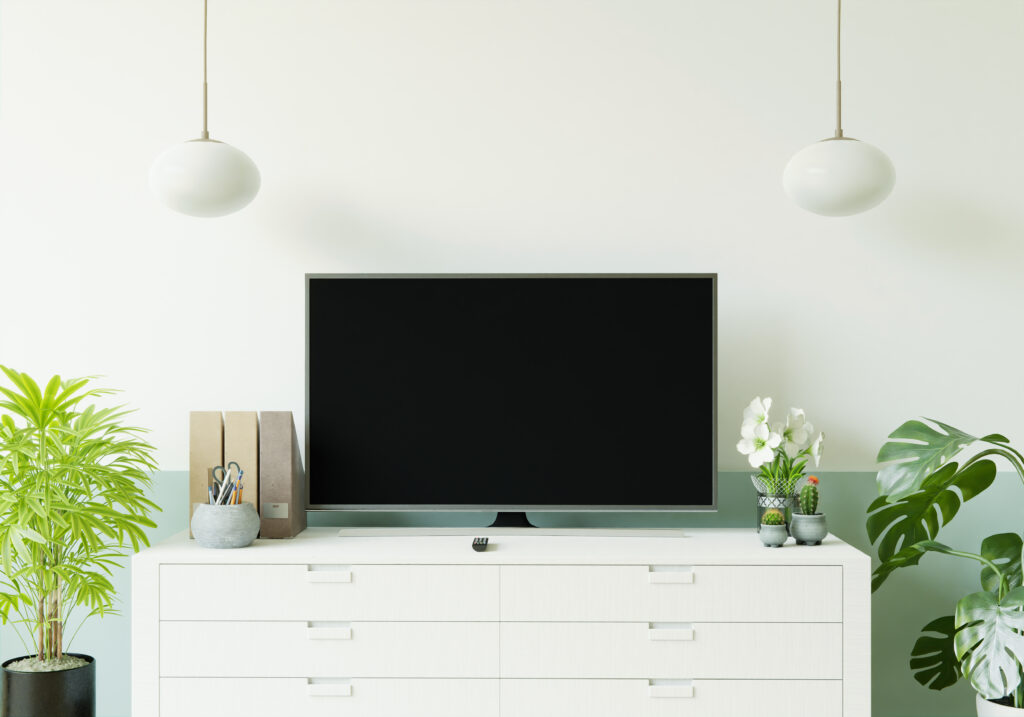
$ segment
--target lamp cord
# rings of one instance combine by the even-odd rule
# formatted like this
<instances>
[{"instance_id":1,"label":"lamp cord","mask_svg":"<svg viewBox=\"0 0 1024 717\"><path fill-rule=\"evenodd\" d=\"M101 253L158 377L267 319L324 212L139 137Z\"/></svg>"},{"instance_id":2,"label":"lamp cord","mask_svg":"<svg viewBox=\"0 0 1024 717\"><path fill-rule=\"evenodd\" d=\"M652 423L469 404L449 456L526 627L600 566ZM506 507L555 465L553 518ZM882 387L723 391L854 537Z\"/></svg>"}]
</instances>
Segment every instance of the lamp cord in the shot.
<instances>
[{"instance_id":1,"label":"lamp cord","mask_svg":"<svg viewBox=\"0 0 1024 717\"><path fill-rule=\"evenodd\" d=\"M838 5L837 10L837 30L836 53L836 68L837 72L836 89L836 123L835 138L840 139L844 137L842 126L842 93L841 70L841 41L842 19L842 0L837 0Z\"/></svg>"},{"instance_id":2,"label":"lamp cord","mask_svg":"<svg viewBox=\"0 0 1024 717\"><path fill-rule=\"evenodd\" d=\"M204 0L203 7L203 125L201 138L205 140L209 140L208 123L207 55L207 50L208 0Z\"/></svg>"}]
</instances>

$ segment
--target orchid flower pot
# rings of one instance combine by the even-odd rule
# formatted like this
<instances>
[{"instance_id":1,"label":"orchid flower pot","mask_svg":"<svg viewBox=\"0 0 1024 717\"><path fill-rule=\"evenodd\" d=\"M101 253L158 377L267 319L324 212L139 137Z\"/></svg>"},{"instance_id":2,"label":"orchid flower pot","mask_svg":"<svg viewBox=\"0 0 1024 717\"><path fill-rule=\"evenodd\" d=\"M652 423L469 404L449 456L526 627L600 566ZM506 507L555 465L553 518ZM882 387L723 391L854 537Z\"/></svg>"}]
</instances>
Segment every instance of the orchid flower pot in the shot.
<instances>
[{"instance_id":1,"label":"orchid flower pot","mask_svg":"<svg viewBox=\"0 0 1024 717\"><path fill-rule=\"evenodd\" d=\"M761 520L765 511L775 508L781 511L786 517L787 522L786 525L788 531L789 522L794 502L794 496L785 496L767 495L759 493L757 497L756 522L759 531L761 527Z\"/></svg>"},{"instance_id":2,"label":"orchid flower pot","mask_svg":"<svg viewBox=\"0 0 1024 717\"><path fill-rule=\"evenodd\" d=\"M25 672L10 670L7 666L25 657L13 658L4 662L0 668L3 695L0 717L95 717L95 660L87 655L70 654L86 660L87 664L72 669L48 672Z\"/></svg>"}]
</instances>

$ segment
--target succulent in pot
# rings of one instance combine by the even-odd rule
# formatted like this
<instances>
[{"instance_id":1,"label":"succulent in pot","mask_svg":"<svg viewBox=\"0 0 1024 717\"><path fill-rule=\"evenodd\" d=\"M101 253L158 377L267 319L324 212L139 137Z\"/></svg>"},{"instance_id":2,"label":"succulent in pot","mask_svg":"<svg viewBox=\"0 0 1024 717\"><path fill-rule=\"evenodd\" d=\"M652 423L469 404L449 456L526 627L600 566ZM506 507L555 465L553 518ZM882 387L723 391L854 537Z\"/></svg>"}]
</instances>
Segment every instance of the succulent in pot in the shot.
<instances>
[{"instance_id":1,"label":"succulent in pot","mask_svg":"<svg viewBox=\"0 0 1024 717\"><path fill-rule=\"evenodd\" d=\"M149 543L144 530L156 526L148 516L159 508L145 496L155 466L152 447L141 439L143 430L122 424L127 412L120 406L101 408L91 402L114 392L90 387L88 377L63 381L56 375L42 388L28 375L0 366L12 386L0 386L0 560L3 574L0 578L0 618L15 625L27 655L4 662L0 671L3 687L2 716L57 715L64 717L92 717L95 713L95 662L91 656L67 652L71 641L84 619L116 612L114 587L109 576L127 552Z\"/></svg>"},{"instance_id":2,"label":"succulent in pot","mask_svg":"<svg viewBox=\"0 0 1024 717\"><path fill-rule=\"evenodd\" d=\"M798 503L799 511L792 516L791 533L798 545L820 545L823 539L827 536L828 530L824 513L817 512L819 501L819 480L816 476L810 475L798 493Z\"/></svg>"},{"instance_id":3,"label":"succulent in pot","mask_svg":"<svg viewBox=\"0 0 1024 717\"><path fill-rule=\"evenodd\" d=\"M785 521L785 517L781 510L774 509L769 509L762 515L759 536L763 544L767 547L781 547L789 537Z\"/></svg>"}]
</instances>

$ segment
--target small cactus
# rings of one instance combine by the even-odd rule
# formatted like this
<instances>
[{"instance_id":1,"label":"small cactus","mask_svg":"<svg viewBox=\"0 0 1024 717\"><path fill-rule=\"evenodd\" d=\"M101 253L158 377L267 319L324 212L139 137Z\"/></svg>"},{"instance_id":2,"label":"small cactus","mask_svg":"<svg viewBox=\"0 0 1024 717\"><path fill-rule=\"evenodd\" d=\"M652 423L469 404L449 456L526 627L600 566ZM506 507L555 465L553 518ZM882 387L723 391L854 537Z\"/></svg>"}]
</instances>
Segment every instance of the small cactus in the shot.
<instances>
[{"instance_id":1,"label":"small cactus","mask_svg":"<svg viewBox=\"0 0 1024 717\"><path fill-rule=\"evenodd\" d=\"M819 490L818 488L819 480L816 476L810 475L805 484L801 489L799 495L799 505L802 513L808 515L816 515L819 502Z\"/></svg>"},{"instance_id":2,"label":"small cactus","mask_svg":"<svg viewBox=\"0 0 1024 717\"><path fill-rule=\"evenodd\" d=\"M761 518L761 523L764 525L785 525L785 516L780 510L772 508L774 509L769 509L764 512Z\"/></svg>"}]
</instances>

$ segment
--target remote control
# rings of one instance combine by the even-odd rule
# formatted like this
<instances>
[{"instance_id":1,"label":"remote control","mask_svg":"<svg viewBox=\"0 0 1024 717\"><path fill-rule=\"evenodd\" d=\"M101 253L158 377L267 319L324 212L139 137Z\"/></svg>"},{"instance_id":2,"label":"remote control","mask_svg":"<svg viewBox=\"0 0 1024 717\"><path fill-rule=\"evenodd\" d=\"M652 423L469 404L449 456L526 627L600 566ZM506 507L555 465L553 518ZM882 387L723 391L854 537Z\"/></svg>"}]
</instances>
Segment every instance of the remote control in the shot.
<instances>
[{"instance_id":1,"label":"remote control","mask_svg":"<svg viewBox=\"0 0 1024 717\"><path fill-rule=\"evenodd\" d=\"M488 537L478 537L473 539L472 546L473 550L478 552L482 552L487 549L488 541Z\"/></svg>"}]
</instances>

